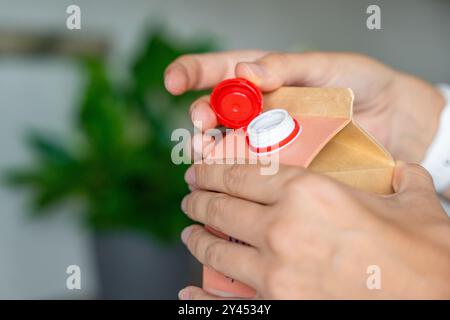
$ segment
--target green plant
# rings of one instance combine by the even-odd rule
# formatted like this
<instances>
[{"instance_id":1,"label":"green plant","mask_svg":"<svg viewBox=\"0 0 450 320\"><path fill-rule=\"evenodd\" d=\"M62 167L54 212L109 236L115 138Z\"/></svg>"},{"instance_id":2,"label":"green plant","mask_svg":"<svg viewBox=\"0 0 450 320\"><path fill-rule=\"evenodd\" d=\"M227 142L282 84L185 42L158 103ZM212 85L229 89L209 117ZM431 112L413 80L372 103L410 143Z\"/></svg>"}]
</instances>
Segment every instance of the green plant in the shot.
<instances>
[{"instance_id":1,"label":"green plant","mask_svg":"<svg viewBox=\"0 0 450 320\"><path fill-rule=\"evenodd\" d=\"M129 80L116 83L110 79L105 60L97 58L82 58L82 64L87 75L87 83L78 109L73 143L64 142L52 135L41 132L29 133L27 141L36 160L32 166L15 168L7 172L7 183L22 187L29 187L33 190L32 206L37 215L49 212L49 207L72 198L80 199L84 205L86 221L95 229L132 229L150 234L163 241L174 240L189 220L180 212L179 203L187 190L182 177L187 166L175 166L170 159L171 146L170 134L181 114L186 115L186 107L200 92L187 94L177 97L170 96L164 89L163 72L168 63L185 52L203 52L211 49L209 42L196 43L182 46L176 45L159 30L150 34L144 46L132 65Z\"/></svg>"}]
</instances>

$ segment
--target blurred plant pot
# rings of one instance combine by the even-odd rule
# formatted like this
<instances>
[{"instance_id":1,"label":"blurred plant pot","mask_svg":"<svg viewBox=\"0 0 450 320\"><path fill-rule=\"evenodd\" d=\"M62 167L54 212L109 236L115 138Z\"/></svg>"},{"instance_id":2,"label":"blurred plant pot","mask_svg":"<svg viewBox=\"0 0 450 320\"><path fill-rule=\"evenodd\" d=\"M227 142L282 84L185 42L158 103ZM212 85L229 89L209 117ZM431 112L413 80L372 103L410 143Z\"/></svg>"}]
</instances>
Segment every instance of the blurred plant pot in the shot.
<instances>
[{"instance_id":1,"label":"blurred plant pot","mask_svg":"<svg viewBox=\"0 0 450 320\"><path fill-rule=\"evenodd\" d=\"M189 284L199 285L200 281L201 270L200 266L181 243L172 245L164 245L146 236L125 232L97 232L94 237L95 249L97 261L100 286L102 299L177 299L178 290Z\"/></svg>"}]
</instances>

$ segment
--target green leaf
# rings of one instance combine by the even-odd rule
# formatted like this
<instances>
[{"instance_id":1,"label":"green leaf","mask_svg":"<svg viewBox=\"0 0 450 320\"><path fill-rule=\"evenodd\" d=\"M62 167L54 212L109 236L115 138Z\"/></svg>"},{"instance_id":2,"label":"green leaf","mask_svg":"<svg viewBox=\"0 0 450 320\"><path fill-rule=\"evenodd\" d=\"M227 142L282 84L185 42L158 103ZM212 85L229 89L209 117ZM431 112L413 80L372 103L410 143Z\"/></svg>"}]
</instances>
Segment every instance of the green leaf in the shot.
<instances>
[{"instance_id":1,"label":"green leaf","mask_svg":"<svg viewBox=\"0 0 450 320\"><path fill-rule=\"evenodd\" d=\"M125 128L125 116L126 108L117 97L107 76L104 63L96 60L88 60L86 63L86 69L88 73L88 83L85 90L85 95L80 109L79 120L80 126L93 150L100 155L109 156L120 151Z\"/></svg>"},{"instance_id":2,"label":"green leaf","mask_svg":"<svg viewBox=\"0 0 450 320\"><path fill-rule=\"evenodd\" d=\"M65 145L53 138L48 134L34 132L28 134L26 141L33 153L38 156L41 160L47 161L51 163L58 164L62 164L70 162L75 161L73 157L68 150Z\"/></svg>"},{"instance_id":3,"label":"green leaf","mask_svg":"<svg viewBox=\"0 0 450 320\"><path fill-rule=\"evenodd\" d=\"M179 241L179 233L190 221L180 210L180 201L188 191L183 178L187 166L176 166L170 161L171 147L170 134L174 118L187 114L188 105L203 92L192 92L175 98L166 92L163 82L163 73L167 65L180 55L191 52L203 52L212 49L211 42L195 40L183 43L167 36L161 29L156 29L143 40L144 45L129 69L131 81L118 81L111 77L108 66L103 59L85 57L81 62L86 75L86 84L73 123L75 144L62 141L55 135L34 132L28 135L27 142L34 156L33 165L9 169L3 176L5 182L12 186L29 188L32 192L32 201L35 212L41 215L50 207L70 199L82 200L86 224L96 230L128 229L151 235L164 243Z\"/></svg>"}]
</instances>

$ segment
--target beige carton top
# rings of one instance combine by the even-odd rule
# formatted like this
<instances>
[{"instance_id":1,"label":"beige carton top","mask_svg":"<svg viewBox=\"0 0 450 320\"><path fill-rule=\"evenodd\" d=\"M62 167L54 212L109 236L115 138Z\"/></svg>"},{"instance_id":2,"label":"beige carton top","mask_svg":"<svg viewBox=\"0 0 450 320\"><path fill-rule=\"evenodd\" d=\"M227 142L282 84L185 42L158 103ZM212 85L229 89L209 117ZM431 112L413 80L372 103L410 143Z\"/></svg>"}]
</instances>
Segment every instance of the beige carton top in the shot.
<instances>
[{"instance_id":1,"label":"beige carton top","mask_svg":"<svg viewBox=\"0 0 450 320\"><path fill-rule=\"evenodd\" d=\"M264 95L264 109L281 108L286 108L293 116L309 116L352 119L352 110L354 95L351 89L347 88L319 88L297 87L283 87L275 91Z\"/></svg>"}]
</instances>

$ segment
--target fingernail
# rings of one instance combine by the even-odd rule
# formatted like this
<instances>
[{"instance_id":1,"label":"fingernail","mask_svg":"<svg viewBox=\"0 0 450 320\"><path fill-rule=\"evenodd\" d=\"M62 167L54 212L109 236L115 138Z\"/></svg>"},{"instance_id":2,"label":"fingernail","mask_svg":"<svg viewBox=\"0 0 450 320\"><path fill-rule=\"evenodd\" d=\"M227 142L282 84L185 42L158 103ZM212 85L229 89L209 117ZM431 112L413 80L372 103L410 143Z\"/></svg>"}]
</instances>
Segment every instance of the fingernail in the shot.
<instances>
[{"instance_id":1,"label":"fingernail","mask_svg":"<svg viewBox=\"0 0 450 320\"><path fill-rule=\"evenodd\" d=\"M169 73L167 72L164 76L164 84L166 89L169 90L170 84Z\"/></svg>"},{"instance_id":2,"label":"fingernail","mask_svg":"<svg viewBox=\"0 0 450 320\"><path fill-rule=\"evenodd\" d=\"M201 133L202 132L211 126L214 126L215 119L215 115L210 106L208 102L204 101L200 101L192 106L190 113L191 120L195 128L199 129Z\"/></svg>"},{"instance_id":3,"label":"fingernail","mask_svg":"<svg viewBox=\"0 0 450 320\"><path fill-rule=\"evenodd\" d=\"M194 152L199 155L202 155L203 147L203 135L199 133L197 135L196 133L192 139L192 144Z\"/></svg>"},{"instance_id":4,"label":"fingernail","mask_svg":"<svg viewBox=\"0 0 450 320\"><path fill-rule=\"evenodd\" d=\"M187 214L187 199L188 195L186 195L182 200L181 204L181 208L184 213Z\"/></svg>"},{"instance_id":5,"label":"fingernail","mask_svg":"<svg viewBox=\"0 0 450 320\"><path fill-rule=\"evenodd\" d=\"M194 106L191 113L191 120L194 126L195 127L199 129L202 127L202 121L200 121L199 117L199 113L197 109L197 106Z\"/></svg>"},{"instance_id":6,"label":"fingernail","mask_svg":"<svg viewBox=\"0 0 450 320\"><path fill-rule=\"evenodd\" d=\"M200 103L198 103L194 106L193 107L191 113L191 120L195 127L199 129L202 129L203 127L203 122L201 118L201 112L199 112L199 109Z\"/></svg>"},{"instance_id":7,"label":"fingernail","mask_svg":"<svg viewBox=\"0 0 450 320\"><path fill-rule=\"evenodd\" d=\"M187 289L183 289L179 291L178 296L180 300L189 300L189 291Z\"/></svg>"},{"instance_id":8,"label":"fingernail","mask_svg":"<svg viewBox=\"0 0 450 320\"><path fill-rule=\"evenodd\" d=\"M165 74L164 79L165 88L170 92L174 91L175 87L174 85L173 76L172 78L170 72L169 72Z\"/></svg>"},{"instance_id":9,"label":"fingernail","mask_svg":"<svg viewBox=\"0 0 450 320\"><path fill-rule=\"evenodd\" d=\"M190 185L195 185L195 179L196 181L195 172L194 166L190 166L186 172L184 177L187 184Z\"/></svg>"},{"instance_id":10,"label":"fingernail","mask_svg":"<svg viewBox=\"0 0 450 320\"><path fill-rule=\"evenodd\" d=\"M253 63L247 63L247 65L251 73L252 73L258 77L264 77L265 75L265 70L261 65Z\"/></svg>"},{"instance_id":11,"label":"fingernail","mask_svg":"<svg viewBox=\"0 0 450 320\"><path fill-rule=\"evenodd\" d=\"M192 230L192 226L190 226L186 227L182 232L181 235L181 239L184 244L187 244L187 241L190 235Z\"/></svg>"},{"instance_id":12,"label":"fingernail","mask_svg":"<svg viewBox=\"0 0 450 320\"><path fill-rule=\"evenodd\" d=\"M178 95L184 92L185 88L185 83L184 76L179 70L175 69L172 69L166 73L164 79L164 83L167 90L171 93L175 95Z\"/></svg>"}]
</instances>

